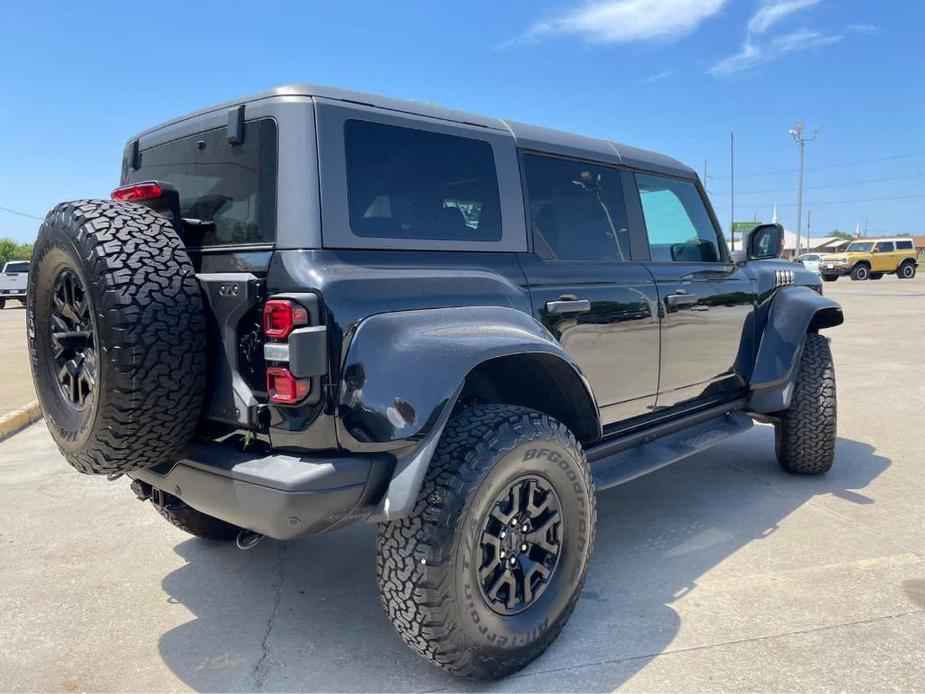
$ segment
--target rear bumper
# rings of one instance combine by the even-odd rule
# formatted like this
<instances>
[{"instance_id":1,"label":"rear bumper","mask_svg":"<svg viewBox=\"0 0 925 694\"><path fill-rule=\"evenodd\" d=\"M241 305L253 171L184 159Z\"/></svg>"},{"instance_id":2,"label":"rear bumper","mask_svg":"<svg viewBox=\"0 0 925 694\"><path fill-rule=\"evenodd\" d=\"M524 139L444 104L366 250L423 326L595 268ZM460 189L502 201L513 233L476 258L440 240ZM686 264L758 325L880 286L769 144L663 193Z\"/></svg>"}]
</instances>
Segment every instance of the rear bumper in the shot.
<instances>
[{"instance_id":1,"label":"rear bumper","mask_svg":"<svg viewBox=\"0 0 925 694\"><path fill-rule=\"evenodd\" d=\"M7 299L26 299L26 292L23 290L0 290L0 298Z\"/></svg>"},{"instance_id":2,"label":"rear bumper","mask_svg":"<svg viewBox=\"0 0 925 694\"><path fill-rule=\"evenodd\" d=\"M395 462L390 455L314 455L310 457L290 454L242 452L240 442L228 443L197 441L190 446L184 458L172 464L132 472L130 476L177 497L193 509L249 530L282 540L308 533L317 533L366 517L387 486Z\"/></svg>"}]
</instances>

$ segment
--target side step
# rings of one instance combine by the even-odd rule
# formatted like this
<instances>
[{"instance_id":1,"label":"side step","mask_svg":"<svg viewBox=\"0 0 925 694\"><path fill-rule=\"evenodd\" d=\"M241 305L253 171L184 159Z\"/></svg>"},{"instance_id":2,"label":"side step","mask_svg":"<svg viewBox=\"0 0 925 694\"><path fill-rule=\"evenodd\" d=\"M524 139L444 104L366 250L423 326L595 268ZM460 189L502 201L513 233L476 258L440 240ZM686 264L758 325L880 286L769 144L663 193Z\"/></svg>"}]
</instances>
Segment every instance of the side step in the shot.
<instances>
[{"instance_id":1,"label":"side step","mask_svg":"<svg viewBox=\"0 0 925 694\"><path fill-rule=\"evenodd\" d=\"M747 431L753 424L752 419L742 411L728 411L715 414L709 419L696 418L686 427L683 422L672 422L670 433L660 434L657 429L601 444L587 452L595 485L598 490L619 485L670 464L684 459L709 448L733 436Z\"/></svg>"}]
</instances>

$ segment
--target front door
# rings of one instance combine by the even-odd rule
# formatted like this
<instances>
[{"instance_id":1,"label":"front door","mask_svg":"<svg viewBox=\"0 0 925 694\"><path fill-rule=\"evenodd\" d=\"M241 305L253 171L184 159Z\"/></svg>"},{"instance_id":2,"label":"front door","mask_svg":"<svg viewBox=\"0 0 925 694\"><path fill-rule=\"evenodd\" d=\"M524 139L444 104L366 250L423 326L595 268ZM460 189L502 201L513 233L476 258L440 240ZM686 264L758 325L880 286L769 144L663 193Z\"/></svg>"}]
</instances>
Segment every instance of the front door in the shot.
<instances>
[{"instance_id":1,"label":"front door","mask_svg":"<svg viewBox=\"0 0 925 694\"><path fill-rule=\"evenodd\" d=\"M533 154L523 155L523 167L535 253L521 255L521 263L530 287L536 317L555 335L565 350L574 357L589 380L601 410L604 425L653 411L658 383L659 331L655 283L642 265L634 263L624 207L621 172L617 169L576 160Z\"/></svg>"},{"instance_id":2,"label":"front door","mask_svg":"<svg viewBox=\"0 0 925 694\"><path fill-rule=\"evenodd\" d=\"M661 409L714 398L730 397L746 386L742 373L753 362L753 315L756 303L755 289L744 269L731 262L697 185L692 181L639 173L635 176L650 248L650 259L646 266L655 279L663 319L661 324L660 379L656 408Z\"/></svg>"}]
</instances>

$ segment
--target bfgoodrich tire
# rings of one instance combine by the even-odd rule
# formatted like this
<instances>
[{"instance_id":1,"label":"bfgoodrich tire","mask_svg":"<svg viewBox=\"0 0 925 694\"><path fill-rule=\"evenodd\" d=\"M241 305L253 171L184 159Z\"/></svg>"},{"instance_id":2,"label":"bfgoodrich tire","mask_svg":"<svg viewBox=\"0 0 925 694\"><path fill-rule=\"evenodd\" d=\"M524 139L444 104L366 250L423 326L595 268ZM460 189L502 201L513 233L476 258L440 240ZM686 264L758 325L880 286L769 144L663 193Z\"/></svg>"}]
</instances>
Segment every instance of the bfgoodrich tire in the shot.
<instances>
[{"instance_id":1,"label":"bfgoodrich tire","mask_svg":"<svg viewBox=\"0 0 925 694\"><path fill-rule=\"evenodd\" d=\"M854 266L850 273L851 279L857 281L864 281L870 278L870 270L868 266L863 264L859 264Z\"/></svg>"},{"instance_id":2,"label":"bfgoodrich tire","mask_svg":"<svg viewBox=\"0 0 925 694\"><path fill-rule=\"evenodd\" d=\"M61 203L48 214L38 234L30 271L27 307L28 340L34 384L49 430L66 460L82 473L110 474L175 461L193 432L200 414L205 383L205 323L202 302L193 267L171 223L140 205L98 200Z\"/></svg>"},{"instance_id":3,"label":"bfgoodrich tire","mask_svg":"<svg viewBox=\"0 0 925 694\"><path fill-rule=\"evenodd\" d=\"M835 454L837 414L835 378L832 356L828 340L817 334L808 334L803 349L796 384L789 409L778 414L778 420L775 426L776 453L779 464L786 472L814 475L826 472L833 466Z\"/></svg>"},{"instance_id":4,"label":"bfgoodrich tire","mask_svg":"<svg viewBox=\"0 0 925 694\"><path fill-rule=\"evenodd\" d=\"M501 678L517 671L539 656L559 634L573 610L586 574L594 539L595 501L589 468L579 445L566 426L541 413L515 406L484 405L458 411L447 425L411 516L379 526L377 573L383 605L394 627L409 646L454 675L477 679Z\"/></svg>"}]
</instances>

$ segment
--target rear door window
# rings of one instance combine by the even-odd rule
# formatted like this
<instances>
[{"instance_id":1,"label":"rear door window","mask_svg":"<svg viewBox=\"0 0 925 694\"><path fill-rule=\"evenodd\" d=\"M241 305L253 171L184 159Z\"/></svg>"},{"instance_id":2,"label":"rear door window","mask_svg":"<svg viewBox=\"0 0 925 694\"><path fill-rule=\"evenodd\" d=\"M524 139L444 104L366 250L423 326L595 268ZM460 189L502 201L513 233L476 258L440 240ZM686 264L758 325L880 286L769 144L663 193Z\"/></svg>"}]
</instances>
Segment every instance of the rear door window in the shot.
<instances>
[{"instance_id":1,"label":"rear door window","mask_svg":"<svg viewBox=\"0 0 925 694\"><path fill-rule=\"evenodd\" d=\"M201 246L271 243L275 240L277 169L277 128L274 120L268 118L246 122L243 143L231 146L227 140L227 129L223 127L182 138L140 151L140 168L129 172L127 183L151 180L168 182L178 190L182 217L200 222L187 228L192 230L184 236L188 245Z\"/></svg>"},{"instance_id":2,"label":"rear door window","mask_svg":"<svg viewBox=\"0 0 925 694\"><path fill-rule=\"evenodd\" d=\"M719 262L721 258L717 232L696 185L692 182L645 174L635 174L648 237L651 261L660 262Z\"/></svg>"},{"instance_id":3,"label":"rear door window","mask_svg":"<svg viewBox=\"0 0 925 694\"><path fill-rule=\"evenodd\" d=\"M345 150L349 220L352 232L355 236L411 240L496 241L501 240L501 209L498 183L492 147L487 141L435 132L354 119L344 122Z\"/></svg>"},{"instance_id":4,"label":"rear door window","mask_svg":"<svg viewBox=\"0 0 925 694\"><path fill-rule=\"evenodd\" d=\"M617 261L630 260L630 248L620 172L615 169L580 161L532 154L523 154L523 163L530 217L537 253L542 257L566 261Z\"/></svg>"}]
</instances>

